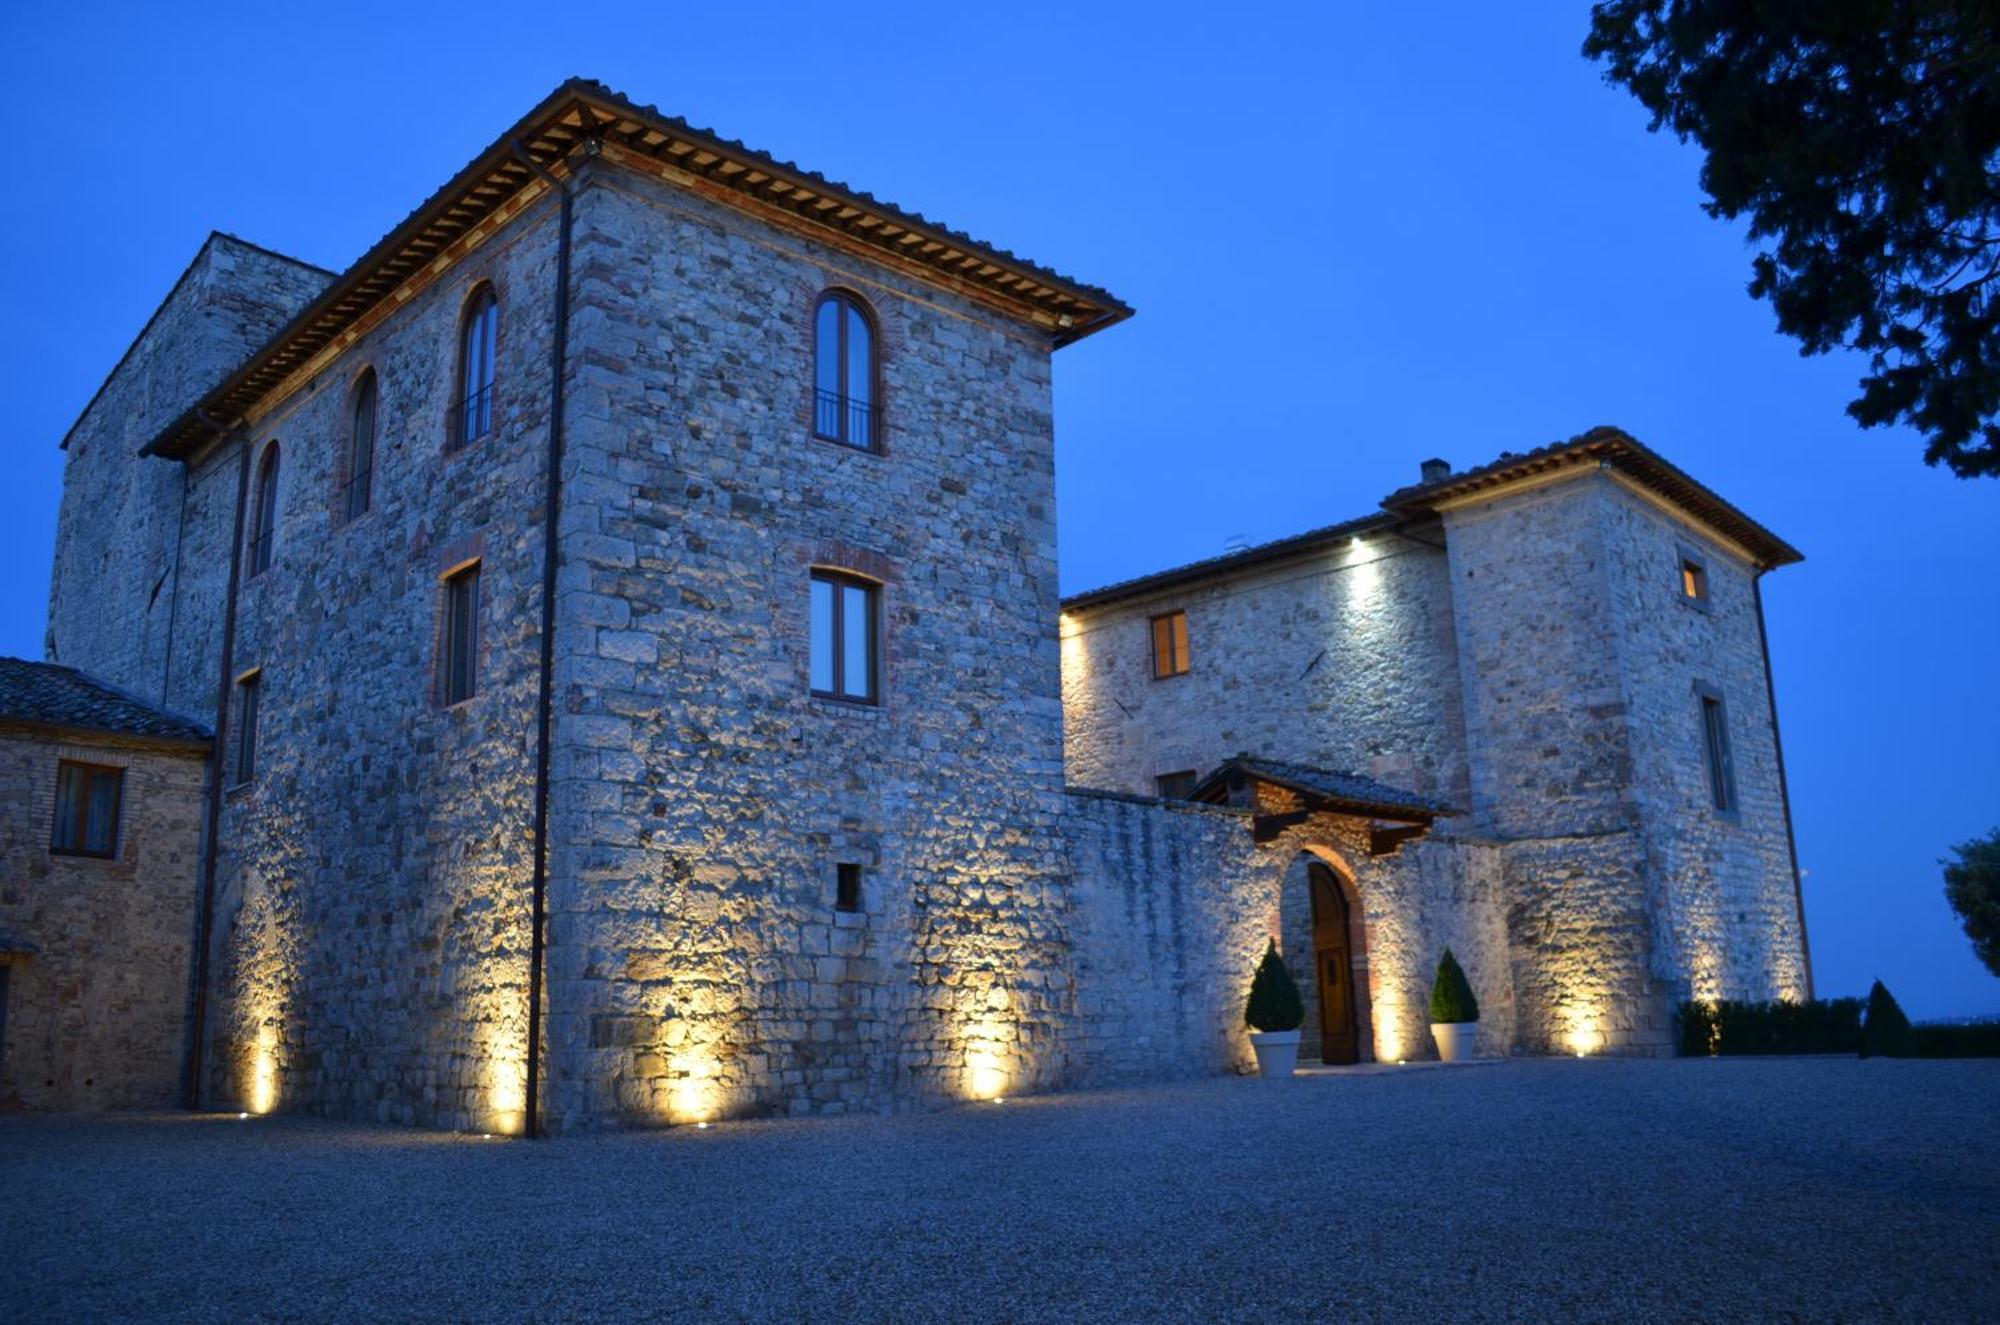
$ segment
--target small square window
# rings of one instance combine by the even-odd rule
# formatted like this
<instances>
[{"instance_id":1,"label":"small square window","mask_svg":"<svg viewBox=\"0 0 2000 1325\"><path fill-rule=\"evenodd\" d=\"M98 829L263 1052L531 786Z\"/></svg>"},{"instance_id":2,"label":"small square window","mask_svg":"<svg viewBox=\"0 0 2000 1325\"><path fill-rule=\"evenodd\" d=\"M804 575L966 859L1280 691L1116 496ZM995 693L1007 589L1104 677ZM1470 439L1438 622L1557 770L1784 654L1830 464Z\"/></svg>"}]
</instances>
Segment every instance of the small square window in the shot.
<instances>
[{"instance_id":1,"label":"small square window","mask_svg":"<svg viewBox=\"0 0 2000 1325\"><path fill-rule=\"evenodd\" d=\"M55 820L50 849L55 853L109 858L117 856L123 769L64 760L59 762Z\"/></svg>"},{"instance_id":2,"label":"small square window","mask_svg":"<svg viewBox=\"0 0 2000 1325\"><path fill-rule=\"evenodd\" d=\"M1183 770L1155 776L1156 794L1163 799L1188 799L1198 783L1197 770Z\"/></svg>"},{"instance_id":3,"label":"small square window","mask_svg":"<svg viewBox=\"0 0 2000 1325\"><path fill-rule=\"evenodd\" d=\"M845 912L857 912L863 909L862 883L863 873L862 866L857 863L839 863L836 867L836 887L835 910Z\"/></svg>"},{"instance_id":4,"label":"small square window","mask_svg":"<svg viewBox=\"0 0 2000 1325\"><path fill-rule=\"evenodd\" d=\"M1184 611L1177 610L1151 618L1153 670L1154 679L1164 679L1188 674L1189 669L1189 640L1187 619Z\"/></svg>"},{"instance_id":5,"label":"small square window","mask_svg":"<svg viewBox=\"0 0 2000 1325\"><path fill-rule=\"evenodd\" d=\"M1704 560L1690 549L1683 546L1679 551L1678 570L1681 596L1684 601L1706 610L1709 605L1709 579Z\"/></svg>"}]
</instances>

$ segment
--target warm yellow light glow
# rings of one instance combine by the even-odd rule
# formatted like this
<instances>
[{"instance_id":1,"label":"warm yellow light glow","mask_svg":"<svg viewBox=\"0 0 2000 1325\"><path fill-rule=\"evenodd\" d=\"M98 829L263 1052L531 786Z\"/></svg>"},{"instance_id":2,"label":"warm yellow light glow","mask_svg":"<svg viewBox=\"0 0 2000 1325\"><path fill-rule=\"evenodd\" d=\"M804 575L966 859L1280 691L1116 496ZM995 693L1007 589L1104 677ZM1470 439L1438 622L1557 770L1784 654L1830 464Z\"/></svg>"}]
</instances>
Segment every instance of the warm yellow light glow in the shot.
<instances>
[{"instance_id":1,"label":"warm yellow light glow","mask_svg":"<svg viewBox=\"0 0 2000 1325\"><path fill-rule=\"evenodd\" d=\"M487 1092L491 1117L488 1125L493 1132L511 1135L524 1131L526 1115L525 1063L490 1057L487 1061Z\"/></svg>"},{"instance_id":2,"label":"warm yellow light glow","mask_svg":"<svg viewBox=\"0 0 2000 1325\"><path fill-rule=\"evenodd\" d=\"M277 1031L274 1022L267 1021L259 1027L253 1069L253 1076L250 1098L251 1111L258 1114L270 1113L275 1106L277 1098L277 1068L276 1055Z\"/></svg>"},{"instance_id":3,"label":"warm yellow light glow","mask_svg":"<svg viewBox=\"0 0 2000 1325\"><path fill-rule=\"evenodd\" d=\"M691 1123L704 1130L720 1109L719 1063L714 1055L705 1050L690 1049L674 1055L668 1066L673 1079L670 1095L670 1121L681 1124Z\"/></svg>"},{"instance_id":4,"label":"warm yellow light glow","mask_svg":"<svg viewBox=\"0 0 2000 1325\"><path fill-rule=\"evenodd\" d=\"M247 1120L251 1115L247 1112L240 1112L238 1115L239 1120Z\"/></svg>"},{"instance_id":5,"label":"warm yellow light glow","mask_svg":"<svg viewBox=\"0 0 2000 1325\"><path fill-rule=\"evenodd\" d=\"M976 1052L968 1056L968 1084L971 1094L977 1098L998 1101L1006 1084L1006 1077L992 1054L985 1052Z\"/></svg>"}]
</instances>

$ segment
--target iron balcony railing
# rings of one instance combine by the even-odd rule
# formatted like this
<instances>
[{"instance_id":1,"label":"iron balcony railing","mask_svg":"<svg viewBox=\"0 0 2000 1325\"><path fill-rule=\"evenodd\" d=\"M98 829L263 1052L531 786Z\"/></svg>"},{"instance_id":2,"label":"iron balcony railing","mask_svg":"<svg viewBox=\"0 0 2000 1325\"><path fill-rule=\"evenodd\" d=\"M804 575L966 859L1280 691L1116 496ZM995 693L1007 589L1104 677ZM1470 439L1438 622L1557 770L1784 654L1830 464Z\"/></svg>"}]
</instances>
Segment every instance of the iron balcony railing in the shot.
<instances>
[{"instance_id":1,"label":"iron balcony railing","mask_svg":"<svg viewBox=\"0 0 2000 1325\"><path fill-rule=\"evenodd\" d=\"M447 449L454 451L481 439L494 430L495 422L493 388L489 385L471 394L448 411L447 434Z\"/></svg>"},{"instance_id":2,"label":"iron balcony railing","mask_svg":"<svg viewBox=\"0 0 2000 1325\"><path fill-rule=\"evenodd\" d=\"M817 435L861 449L874 450L879 432L879 411L872 402L844 396L836 392L817 390L814 428Z\"/></svg>"}]
</instances>

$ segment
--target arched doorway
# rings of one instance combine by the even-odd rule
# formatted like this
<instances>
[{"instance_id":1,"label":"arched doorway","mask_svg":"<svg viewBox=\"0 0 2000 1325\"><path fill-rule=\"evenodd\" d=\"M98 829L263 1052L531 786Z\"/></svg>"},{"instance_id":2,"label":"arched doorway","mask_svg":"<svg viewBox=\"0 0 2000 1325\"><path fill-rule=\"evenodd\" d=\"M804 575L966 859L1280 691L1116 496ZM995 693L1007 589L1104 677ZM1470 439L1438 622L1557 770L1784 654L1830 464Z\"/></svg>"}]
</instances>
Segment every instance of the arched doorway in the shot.
<instances>
[{"instance_id":1,"label":"arched doorway","mask_svg":"<svg viewBox=\"0 0 2000 1325\"><path fill-rule=\"evenodd\" d=\"M1312 860L1308 866L1312 921L1312 938L1321 1024L1322 1061L1331 1064L1352 1064L1361 1060L1361 1044L1358 1000L1355 986L1350 905L1340 880L1331 868L1320 860Z\"/></svg>"}]
</instances>

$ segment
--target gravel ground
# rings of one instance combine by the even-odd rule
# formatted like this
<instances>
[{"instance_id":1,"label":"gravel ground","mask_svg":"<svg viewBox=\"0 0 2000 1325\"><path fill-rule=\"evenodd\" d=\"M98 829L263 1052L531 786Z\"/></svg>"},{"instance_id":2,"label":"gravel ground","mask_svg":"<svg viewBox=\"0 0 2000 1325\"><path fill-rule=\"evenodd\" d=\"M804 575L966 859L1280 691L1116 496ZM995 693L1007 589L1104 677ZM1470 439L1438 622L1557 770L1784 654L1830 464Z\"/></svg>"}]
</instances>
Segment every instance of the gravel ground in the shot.
<instances>
[{"instance_id":1,"label":"gravel ground","mask_svg":"<svg viewBox=\"0 0 2000 1325\"><path fill-rule=\"evenodd\" d=\"M2000 1063L1785 1059L1679 1062L1541 1060L1317 1076L1279 1085L1244 1079L1023 1099L914 1117L753 1123L527 1144L301 1120L175 1115L0 1119L0 1321L625 1320L861 1321L1658 1319L2000 1320Z\"/></svg>"}]
</instances>

